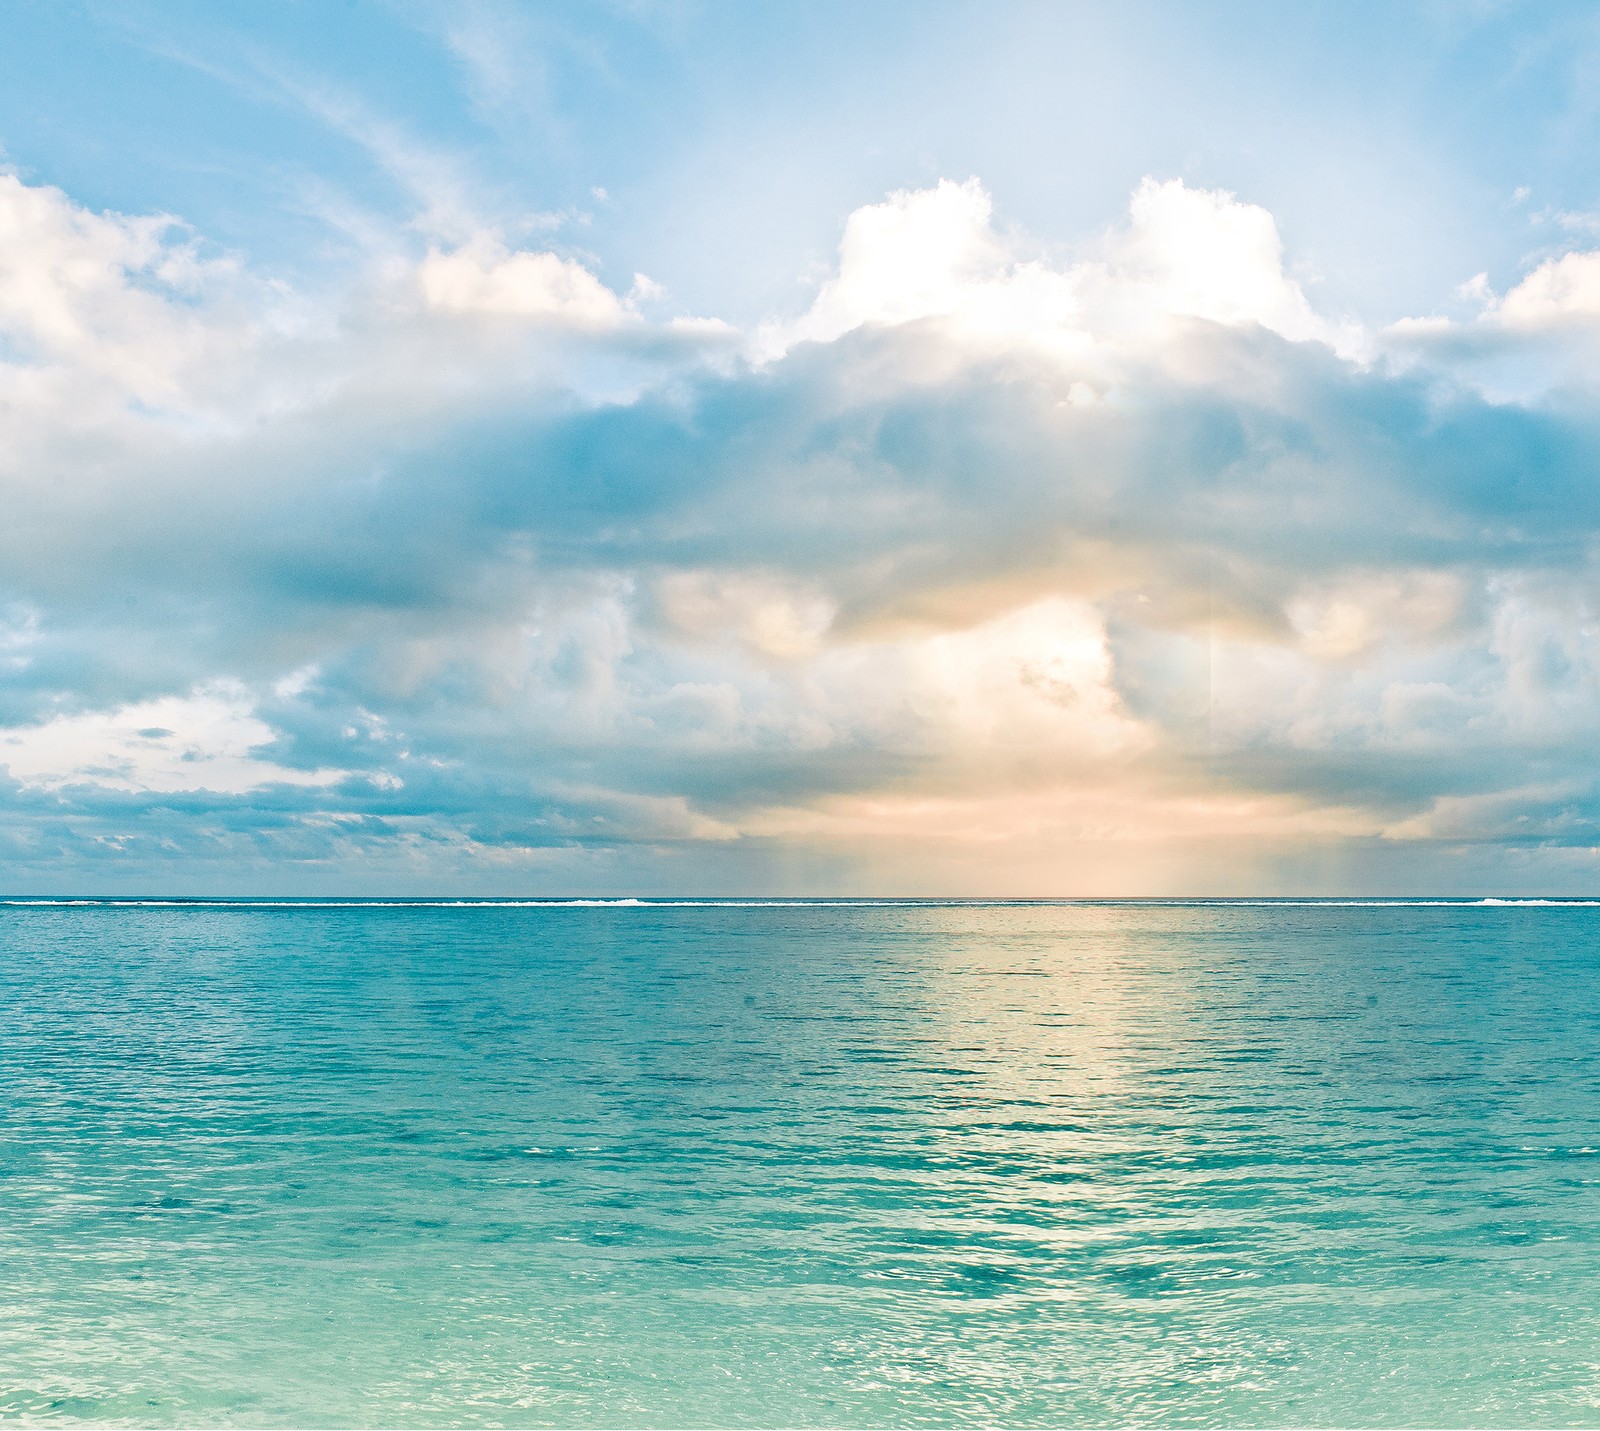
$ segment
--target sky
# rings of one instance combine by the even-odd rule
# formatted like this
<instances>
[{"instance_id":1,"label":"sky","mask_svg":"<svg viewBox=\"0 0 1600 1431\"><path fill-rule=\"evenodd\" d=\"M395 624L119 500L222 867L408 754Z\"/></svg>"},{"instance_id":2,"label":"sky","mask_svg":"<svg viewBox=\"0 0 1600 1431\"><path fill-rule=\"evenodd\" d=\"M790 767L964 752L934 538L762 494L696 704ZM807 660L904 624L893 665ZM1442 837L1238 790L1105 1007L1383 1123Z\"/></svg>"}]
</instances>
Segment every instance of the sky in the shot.
<instances>
[{"instance_id":1,"label":"sky","mask_svg":"<svg viewBox=\"0 0 1600 1431\"><path fill-rule=\"evenodd\" d=\"M0 894L1161 896L1600 893L1600 13L1585 4L741 4L374 0L14 2L0 9Z\"/></svg>"}]
</instances>

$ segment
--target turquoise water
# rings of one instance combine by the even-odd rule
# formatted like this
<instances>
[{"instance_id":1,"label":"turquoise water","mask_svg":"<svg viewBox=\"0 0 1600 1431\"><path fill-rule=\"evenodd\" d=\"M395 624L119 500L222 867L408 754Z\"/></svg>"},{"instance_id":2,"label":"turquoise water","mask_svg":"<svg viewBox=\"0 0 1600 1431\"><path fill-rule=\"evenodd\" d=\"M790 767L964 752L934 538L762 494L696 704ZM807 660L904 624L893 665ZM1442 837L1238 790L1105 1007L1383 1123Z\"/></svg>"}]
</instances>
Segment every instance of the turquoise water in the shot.
<instances>
[{"instance_id":1,"label":"turquoise water","mask_svg":"<svg viewBox=\"0 0 1600 1431\"><path fill-rule=\"evenodd\" d=\"M181 907L11 904L0 908L0 1409L7 1419L152 1424L369 1425L1600 1424L1600 908L1571 906L1227 905Z\"/></svg>"}]
</instances>

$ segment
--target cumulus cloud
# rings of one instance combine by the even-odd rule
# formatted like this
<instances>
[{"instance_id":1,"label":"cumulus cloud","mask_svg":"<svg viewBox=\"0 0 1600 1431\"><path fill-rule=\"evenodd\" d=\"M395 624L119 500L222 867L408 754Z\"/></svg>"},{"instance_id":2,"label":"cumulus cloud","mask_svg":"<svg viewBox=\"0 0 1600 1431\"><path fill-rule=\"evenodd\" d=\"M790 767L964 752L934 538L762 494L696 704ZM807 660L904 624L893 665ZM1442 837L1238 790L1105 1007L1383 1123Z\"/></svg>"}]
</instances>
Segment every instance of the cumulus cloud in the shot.
<instances>
[{"instance_id":1,"label":"cumulus cloud","mask_svg":"<svg viewBox=\"0 0 1600 1431\"><path fill-rule=\"evenodd\" d=\"M597 328L616 327L625 318L625 309L615 294L580 264L549 252L509 251L498 241L482 234L469 243L449 252L432 251L420 266L419 279L426 302L433 309L539 318Z\"/></svg>"},{"instance_id":2,"label":"cumulus cloud","mask_svg":"<svg viewBox=\"0 0 1600 1431\"><path fill-rule=\"evenodd\" d=\"M8 522L0 532L0 840L15 868L60 887L110 869L147 885L180 869L291 885L437 881L469 888L872 887L1108 891L1367 879L1403 850L1413 877L1482 879L1473 849L1510 850L1555 881L1587 878L1598 810L1589 717L1597 692L1595 417L1580 385L1551 378L1594 325L1593 254L1550 258L1471 321L1371 332L1316 307L1267 212L1229 194L1147 179L1120 220L1066 256L1002 225L976 179L894 194L846 218L837 263L801 317L737 336L711 319L643 317L663 297L644 282L621 294L579 260L483 232L372 266L333 307L309 303L166 219L89 213L59 192L0 177L0 317Z\"/></svg>"},{"instance_id":3,"label":"cumulus cloud","mask_svg":"<svg viewBox=\"0 0 1600 1431\"><path fill-rule=\"evenodd\" d=\"M1507 324L1518 327L1573 321L1591 323L1600 318L1600 253L1571 253L1544 262L1508 292L1498 305L1498 316Z\"/></svg>"},{"instance_id":4,"label":"cumulus cloud","mask_svg":"<svg viewBox=\"0 0 1600 1431\"><path fill-rule=\"evenodd\" d=\"M1090 359L1131 344L1146 346L1170 341L1175 320L1261 327L1294 340L1318 339L1350 354L1361 348L1361 332L1353 325L1333 325L1313 311L1300 286L1284 269L1282 245L1273 216L1226 193L1191 189L1182 182L1145 180L1133 195L1127 222L1107 234L1090 255L1058 267L1028 253L1033 245L1003 236L994 226L992 199L976 179L959 184L947 180L928 190L902 192L856 211L846 223L836 274L825 282L809 311L794 325L769 327L761 336L767 353L781 353L798 341L831 341L859 327L936 320L969 342L990 350L1021 345L1049 350L1070 361Z\"/></svg>"},{"instance_id":5,"label":"cumulus cloud","mask_svg":"<svg viewBox=\"0 0 1600 1431\"><path fill-rule=\"evenodd\" d=\"M9 344L6 378L22 389L65 367L93 375L142 400L158 402L181 391L206 347L205 325L184 307L183 298L234 273L225 261L202 262L191 245L171 242L176 222L163 216L133 218L85 212L56 189L26 186L14 175L0 174L0 322Z\"/></svg>"}]
</instances>

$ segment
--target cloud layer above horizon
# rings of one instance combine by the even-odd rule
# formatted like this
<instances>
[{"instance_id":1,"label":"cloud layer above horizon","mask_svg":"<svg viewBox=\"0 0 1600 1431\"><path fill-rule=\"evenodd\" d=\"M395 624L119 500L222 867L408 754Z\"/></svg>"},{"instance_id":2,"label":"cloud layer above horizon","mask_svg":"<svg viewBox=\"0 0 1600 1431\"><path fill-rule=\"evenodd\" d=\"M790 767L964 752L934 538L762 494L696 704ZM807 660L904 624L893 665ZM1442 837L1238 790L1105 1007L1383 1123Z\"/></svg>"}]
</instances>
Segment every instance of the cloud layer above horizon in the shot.
<instances>
[{"instance_id":1,"label":"cloud layer above horizon","mask_svg":"<svg viewBox=\"0 0 1600 1431\"><path fill-rule=\"evenodd\" d=\"M287 276L163 213L119 213L14 170L0 182L0 853L12 891L1174 893L1591 889L1600 870L1600 256L1578 223L1509 282L1444 283L1435 309L1380 323L1328 307L1272 214L1243 194L1162 174L1129 176L1126 207L1084 233L1029 234L978 177L957 171L836 215L837 251L792 310L740 322L687 308L643 273L617 282L556 224L483 218L442 189L321 284Z\"/></svg>"}]
</instances>

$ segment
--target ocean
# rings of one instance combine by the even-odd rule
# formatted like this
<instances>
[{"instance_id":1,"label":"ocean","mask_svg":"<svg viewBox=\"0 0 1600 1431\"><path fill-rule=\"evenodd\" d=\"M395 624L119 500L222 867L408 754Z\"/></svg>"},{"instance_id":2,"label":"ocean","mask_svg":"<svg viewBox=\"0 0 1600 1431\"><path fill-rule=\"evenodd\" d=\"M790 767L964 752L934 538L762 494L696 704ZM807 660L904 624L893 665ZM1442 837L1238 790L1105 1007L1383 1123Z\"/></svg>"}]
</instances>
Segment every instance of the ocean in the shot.
<instances>
[{"instance_id":1,"label":"ocean","mask_svg":"<svg viewBox=\"0 0 1600 1431\"><path fill-rule=\"evenodd\" d=\"M0 1418L43 1424L323 1426L1597 1425L1600 1414L1600 906L1557 902L61 902L0 904Z\"/></svg>"}]
</instances>

